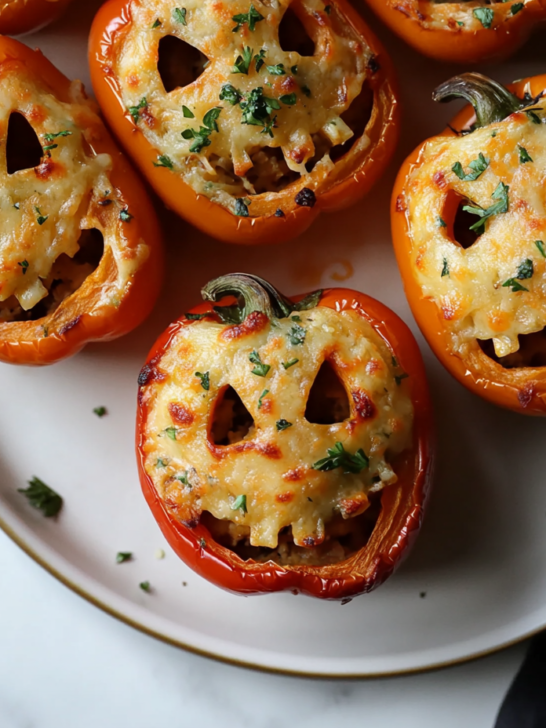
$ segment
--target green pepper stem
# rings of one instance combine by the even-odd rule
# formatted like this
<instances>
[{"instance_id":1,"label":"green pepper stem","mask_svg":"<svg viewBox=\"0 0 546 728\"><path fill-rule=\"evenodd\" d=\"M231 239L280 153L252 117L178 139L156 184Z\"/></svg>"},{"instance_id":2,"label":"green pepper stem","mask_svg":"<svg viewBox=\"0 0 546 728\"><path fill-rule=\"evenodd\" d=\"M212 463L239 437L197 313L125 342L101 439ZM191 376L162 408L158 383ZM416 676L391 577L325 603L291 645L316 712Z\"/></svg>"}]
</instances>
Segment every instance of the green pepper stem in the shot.
<instances>
[{"instance_id":1,"label":"green pepper stem","mask_svg":"<svg viewBox=\"0 0 546 728\"><path fill-rule=\"evenodd\" d=\"M322 291L316 291L310 294L296 304L293 303L268 282L257 276L244 273L235 273L222 276L210 282L202 289L201 293L204 300L212 302L217 302L226 296L234 296L237 300L237 304L233 306L218 306L213 309L224 323L242 323L248 315L256 311L264 313L271 320L289 317L292 312L306 310L317 306L322 295Z\"/></svg>"},{"instance_id":2,"label":"green pepper stem","mask_svg":"<svg viewBox=\"0 0 546 728\"><path fill-rule=\"evenodd\" d=\"M455 98L463 98L473 106L476 116L476 122L473 128L480 128L503 120L513 113L521 109L525 105L520 99L499 83L481 74L474 72L470 72L453 77L436 88L432 97L435 102L447 102Z\"/></svg>"}]
</instances>

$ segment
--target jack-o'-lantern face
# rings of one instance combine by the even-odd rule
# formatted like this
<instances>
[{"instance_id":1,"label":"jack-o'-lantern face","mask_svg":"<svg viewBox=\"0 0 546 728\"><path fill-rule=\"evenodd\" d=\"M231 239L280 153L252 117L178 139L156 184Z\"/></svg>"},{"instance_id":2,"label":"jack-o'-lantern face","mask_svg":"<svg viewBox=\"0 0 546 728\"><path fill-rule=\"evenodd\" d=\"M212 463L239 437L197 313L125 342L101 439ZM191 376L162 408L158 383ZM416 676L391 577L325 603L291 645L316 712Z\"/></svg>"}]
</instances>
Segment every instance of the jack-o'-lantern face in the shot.
<instances>
[{"instance_id":1,"label":"jack-o'-lantern face","mask_svg":"<svg viewBox=\"0 0 546 728\"><path fill-rule=\"evenodd\" d=\"M143 371L141 402L147 413L141 437L146 471L167 510L180 521L195 525L202 517L230 546L243 545L248 549L277 549L277 558L291 559L295 552L308 550L310 559L342 560L346 552L333 539L350 533L352 520L367 511L374 494L386 487L394 487L397 479L393 458L411 445L413 409L401 369L386 343L357 310L338 311L319 305L319 293L295 309L293 305L281 314L252 300L241 317L236 308L217 308L226 324L210 313L182 323L172 332L165 352ZM245 292L248 277L232 276L229 291Z\"/></svg>"}]
</instances>

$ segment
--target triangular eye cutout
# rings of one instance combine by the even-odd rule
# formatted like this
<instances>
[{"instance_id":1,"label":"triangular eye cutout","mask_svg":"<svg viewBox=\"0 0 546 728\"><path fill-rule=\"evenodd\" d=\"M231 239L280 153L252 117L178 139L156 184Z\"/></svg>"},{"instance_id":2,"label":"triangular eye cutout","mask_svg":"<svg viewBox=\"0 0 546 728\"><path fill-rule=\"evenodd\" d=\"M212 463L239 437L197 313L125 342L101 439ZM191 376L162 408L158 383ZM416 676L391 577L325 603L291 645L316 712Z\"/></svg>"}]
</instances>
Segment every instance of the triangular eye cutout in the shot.
<instances>
[{"instance_id":1,"label":"triangular eye cutout","mask_svg":"<svg viewBox=\"0 0 546 728\"><path fill-rule=\"evenodd\" d=\"M325 361L322 365L312 386L310 391L305 413L305 419L311 423L327 425L344 421L350 417L350 405L347 393L339 377L330 362Z\"/></svg>"},{"instance_id":2,"label":"triangular eye cutout","mask_svg":"<svg viewBox=\"0 0 546 728\"><path fill-rule=\"evenodd\" d=\"M288 8L283 17L279 26L279 42L283 51L288 52L297 52L301 56L313 56L315 51L315 44L308 34L303 24L292 9Z\"/></svg>"},{"instance_id":3,"label":"triangular eye cutout","mask_svg":"<svg viewBox=\"0 0 546 728\"><path fill-rule=\"evenodd\" d=\"M235 443L245 438L249 431L254 425L254 421L250 413L245 406L237 392L232 386L228 386L221 394L215 405L210 433L210 436L214 444L223 446Z\"/></svg>"},{"instance_id":4,"label":"triangular eye cutout","mask_svg":"<svg viewBox=\"0 0 546 728\"><path fill-rule=\"evenodd\" d=\"M158 63L158 70L166 92L169 93L177 88L181 88L194 82L203 72L208 62L207 57L196 48L174 36L166 36L159 42Z\"/></svg>"},{"instance_id":5,"label":"triangular eye cutout","mask_svg":"<svg viewBox=\"0 0 546 728\"><path fill-rule=\"evenodd\" d=\"M40 165L43 154L43 150L37 135L33 128L24 116L17 112L13 112L10 116L8 126L8 131L6 145L6 151L7 171L10 175L22 170L34 168Z\"/></svg>"}]
</instances>

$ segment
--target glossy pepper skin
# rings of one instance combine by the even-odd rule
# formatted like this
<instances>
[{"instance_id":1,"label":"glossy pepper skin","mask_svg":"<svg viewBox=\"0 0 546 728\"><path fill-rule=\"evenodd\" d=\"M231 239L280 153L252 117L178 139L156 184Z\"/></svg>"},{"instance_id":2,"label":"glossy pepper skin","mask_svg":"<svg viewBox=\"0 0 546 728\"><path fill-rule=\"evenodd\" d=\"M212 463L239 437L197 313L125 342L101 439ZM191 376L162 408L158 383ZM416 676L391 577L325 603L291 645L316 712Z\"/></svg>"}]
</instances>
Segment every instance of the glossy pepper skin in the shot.
<instances>
[{"instance_id":1,"label":"glossy pepper skin","mask_svg":"<svg viewBox=\"0 0 546 728\"><path fill-rule=\"evenodd\" d=\"M448 325L438 306L430 297L426 297L418 280L411 253L412 239L404 207L404 195L408 188L408 178L421 163L421 156L428 142L424 142L406 159L399 172L392 195L391 212L393 242L407 297L414 316L422 332L436 356L453 377L475 394L492 403L523 414L546 415L546 367L540 366L506 368L485 353L475 339L464 356L454 349ZM443 84L435 91L435 100L447 101L456 96L461 96L474 103L478 113L472 106L465 107L457 114L448 128L430 140L456 138L456 131L467 130L473 125L485 127L490 123L501 123L506 119L515 118L526 124L529 116L519 109L526 108L542 111L541 95L546 90L546 75L518 81L507 89L478 74L464 74ZM448 236L452 236L457 207L447 204L444 221ZM540 117L535 117L534 124L540 124ZM523 209L527 208L526 202L520 201ZM499 131L493 131L490 136L496 137ZM435 194L445 194L445 188ZM529 244L534 248L532 235Z\"/></svg>"},{"instance_id":2,"label":"glossy pepper skin","mask_svg":"<svg viewBox=\"0 0 546 728\"><path fill-rule=\"evenodd\" d=\"M90 36L90 70L95 94L110 126L133 160L167 206L203 232L225 242L251 245L284 242L303 233L321 212L335 212L352 205L371 189L386 167L391 158L397 143L399 130L399 110L394 74L390 60L376 38L347 0L335 0L336 7L363 42L372 52L373 68L369 67L368 83L373 92L374 109L365 130L371 142L357 165L347 163L345 154L335 165L344 165L347 171L341 173L336 181L317 190L311 204L305 203L301 206L294 204L295 191L289 186L277 194L268 215L240 217L204 196L196 193L181 177L155 165L159 151L152 146L132 119L122 100L119 81L112 72L112 62L127 26L131 23L131 7L133 0L109 0L100 9L95 19ZM289 206L283 216L274 213L289 199Z\"/></svg>"},{"instance_id":3,"label":"glossy pepper skin","mask_svg":"<svg viewBox=\"0 0 546 728\"><path fill-rule=\"evenodd\" d=\"M36 365L47 365L73 355L90 342L107 341L126 334L140 324L150 312L158 296L163 274L163 256L159 224L149 198L138 177L117 147L101 121L96 116L97 122L90 131L93 154L109 154L113 162L109 178L117 197L133 215L124 227L124 255L130 258L143 242L147 248L146 258L130 277L119 300L105 303L105 293L116 281L117 267L111 250L106 249L98 267L75 292L63 301L53 313L34 321L0 322L0 361L13 364ZM37 50L33 51L18 41L5 37L0 37L0 68L5 65L10 68L18 64L47 86L53 96L61 102L70 103L70 81Z\"/></svg>"},{"instance_id":4,"label":"glossy pepper skin","mask_svg":"<svg viewBox=\"0 0 546 728\"><path fill-rule=\"evenodd\" d=\"M0 3L0 34L13 35L22 35L39 29L60 16L68 6L72 0L12 0L7 2L3 0Z\"/></svg>"},{"instance_id":5,"label":"glossy pepper skin","mask_svg":"<svg viewBox=\"0 0 546 728\"><path fill-rule=\"evenodd\" d=\"M164 535L177 555L196 572L216 585L236 594L247 595L286 591L331 600L343 600L371 591L385 581L397 568L413 543L421 526L432 478L434 446L432 414L423 362L417 343L407 326L386 306L364 294L348 289L323 290L319 305L339 311L351 309L360 313L387 344L399 365L407 375L403 386L408 386L414 410L412 446L397 457L393 464L400 480L382 491L380 515L368 543L359 551L340 563L324 566L295 565L283 566L270 561L259 563L252 560L244 560L231 550L217 543L202 523L184 524L168 512L145 468L145 429L148 413L144 395L147 384L163 376L157 364L181 328L194 325L184 316L174 322L157 340L140 375L136 435L136 450L141 487L150 508ZM202 314L213 311L212 304L232 305L238 301L235 297L211 294L213 282L204 289L203 295L213 302L197 305L189 314ZM305 297L299 296L283 301L294 303Z\"/></svg>"},{"instance_id":6,"label":"glossy pepper skin","mask_svg":"<svg viewBox=\"0 0 546 728\"><path fill-rule=\"evenodd\" d=\"M536 23L546 18L546 4L544 0L506 1L489 4L460 2L448 3L439 3L432 0L367 0L368 4L387 26L417 51L435 59L448 62L475 63L491 59L507 57L526 41ZM474 13L475 9L484 14L478 17Z\"/></svg>"}]
</instances>

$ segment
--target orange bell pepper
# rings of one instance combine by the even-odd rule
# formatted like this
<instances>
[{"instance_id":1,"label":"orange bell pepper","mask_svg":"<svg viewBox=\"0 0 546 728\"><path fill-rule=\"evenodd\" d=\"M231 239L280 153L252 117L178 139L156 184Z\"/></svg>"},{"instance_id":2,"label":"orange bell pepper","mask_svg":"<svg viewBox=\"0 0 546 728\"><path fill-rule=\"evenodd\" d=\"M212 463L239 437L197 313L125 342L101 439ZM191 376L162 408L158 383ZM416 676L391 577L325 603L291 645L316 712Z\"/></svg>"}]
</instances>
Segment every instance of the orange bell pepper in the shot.
<instances>
[{"instance_id":1,"label":"orange bell pepper","mask_svg":"<svg viewBox=\"0 0 546 728\"><path fill-rule=\"evenodd\" d=\"M57 18L65 10L72 0L3 0L0 4L0 34L19 35L37 30Z\"/></svg>"},{"instance_id":2,"label":"orange bell pepper","mask_svg":"<svg viewBox=\"0 0 546 728\"><path fill-rule=\"evenodd\" d=\"M347 599L373 589L391 575L406 554L420 528L432 476L433 455L432 416L424 367L417 343L407 326L386 306L361 293L345 289L332 289L288 300L266 282L252 275L233 274L209 283L202 293L210 303L201 304L172 324L156 342L139 377L136 441L139 474L144 496L168 542L182 560L204 578L229 591L245 595L289 590L325 599ZM275 525L275 531L293 518L293 528L285 528L303 553L356 530L361 540L341 553L329 561L304 553L301 563L279 561L281 544L260 555L226 543L228 523L242 530L256 512L260 514L252 524L269 538L271 521L263 522L272 508L281 525ZM380 506L368 522L355 518L370 504L352 474L362 472L358 482L378 482L362 446L382 428L375 402L386 396L393 396L388 437L393 448L392 467L398 479L379 491ZM359 356L358 363L347 358L341 340L315 346L316 319L325 308L339 312L357 312L381 340L382 354ZM306 398L323 355L338 363L338 374L351 401L346 420L330 426L308 424L328 420L306 414ZM240 440L228 437L224 445L216 445L214 418L227 388L225 381L235 381L255 422L252 430ZM399 417L398 395L413 406L413 421L404 446L396 445L394 439L405 427ZM201 328L198 340L206 353L201 373L192 374L200 353L185 335L189 327ZM246 492L227 507L218 504L219 490L227 487L232 494ZM315 462L337 438L341 440L328 455L342 454L346 461ZM318 538L312 526L317 513L322 513L321 497L328 513ZM206 497L212 497L223 513L219 520L208 518ZM275 337L270 348L259 345L273 324ZM328 314L331 332L344 325ZM369 377L366 391L355 384L361 376ZM281 362L291 345L296 358ZM296 321L298 338L289 342ZM388 380L381 378L393 360ZM282 392L295 385L296 389L284 398ZM337 515L337 531L329 534ZM185 380L190 389L179 389ZM205 467L202 453L211 463Z\"/></svg>"},{"instance_id":3,"label":"orange bell pepper","mask_svg":"<svg viewBox=\"0 0 546 728\"><path fill-rule=\"evenodd\" d=\"M165 13L165 3L143 5L135 0L109 0L100 9L93 24L90 41L90 65L94 91L106 118L120 141L163 201L172 209L202 231L226 242L248 244L283 242L304 232L321 211L337 211L351 205L369 191L390 160L398 138L399 112L390 60L372 33L347 0L335 0L319 13L307 6L305 0L295 0L289 7L301 20L318 49L314 58L306 58L293 51L290 55L291 68L282 68L270 76L272 83L267 82L267 60L251 59L248 72L228 76L233 85L255 84L254 92L263 92L263 86L268 84L279 116L289 118L281 101L300 113L311 90L304 85L303 68L313 68L335 50L334 29L352 39L348 56L359 64L373 96L373 107L364 129L355 133L355 142L348 151L338 146L343 153L332 168L320 164L279 191L246 194L225 206L196 191L182 176L182 161L196 157L189 150L182 159L171 158L154 145L150 130L158 128L153 110L164 120L162 109L166 105L193 115L187 104L203 98L223 110L218 123L229 113L241 113L251 95L233 89L236 95L229 101L225 100L212 62L200 77L184 89L177 88L168 95L155 77L156 70L142 72L142 79L136 69L128 79L132 93L138 93L140 106L131 107L125 98L119 71L120 56L127 38L137 28L135 16L146 20L139 45L146 44L151 58L158 59L160 42L167 34L192 42L187 31L192 22L191 10L180 20ZM259 45L255 35L270 26L257 22L254 34L245 26L235 36L231 17L238 10L248 10L248 4L239 2L221 11L227 25L203 47L215 63L215 48L222 43L230 51L231 45L253 52L250 44ZM270 24L277 24L289 3L283 0L279 9L256 3ZM196 131L191 120L182 118L173 120L178 137L179 128L189 135ZM331 101L332 114L348 92L344 79ZM237 123L249 134L256 134L256 119ZM239 186L250 158L244 149L241 173L234 176ZM276 117L269 120L271 145L275 146ZM150 83L154 83L153 102L146 95ZM178 2L167 3L173 14L180 9ZM208 129L201 127L210 137L216 121ZM225 61L223 57L221 75L225 73ZM270 139L261 135L257 141Z\"/></svg>"},{"instance_id":4,"label":"orange bell pepper","mask_svg":"<svg viewBox=\"0 0 546 728\"><path fill-rule=\"evenodd\" d=\"M489 402L526 414L546 415L546 366L542 289L546 268L546 217L536 201L545 176L546 139L543 95L546 88L546 75L520 81L507 88L473 72L450 80L436 90L435 99L441 101L461 96L470 102L441 134L424 142L405 161L396 180L391 207L393 241L408 300L423 335L442 364L463 385Z\"/></svg>"},{"instance_id":5,"label":"orange bell pepper","mask_svg":"<svg viewBox=\"0 0 546 728\"><path fill-rule=\"evenodd\" d=\"M0 223L0 361L18 364L48 364L72 355L89 342L115 338L132 330L149 314L159 292L162 275L162 253L159 228L155 213L141 182L113 142L79 82L71 82L38 51L34 51L14 39L0 37L0 88L7 107L0 131L1 154L5 165L0 177L2 216ZM31 124L38 160L10 170L10 155L29 152L30 144L10 138L12 118ZM96 230L103 236L104 250L90 232L80 238L84 230Z\"/></svg>"},{"instance_id":6,"label":"orange bell pepper","mask_svg":"<svg viewBox=\"0 0 546 728\"><path fill-rule=\"evenodd\" d=\"M527 39L537 22L546 19L546 0L504 0L486 4L482 2L438 2L434 0L367 0L369 5L388 27L419 52L436 59L449 62L474 63L499 57L505 57L514 52Z\"/></svg>"}]
</instances>

